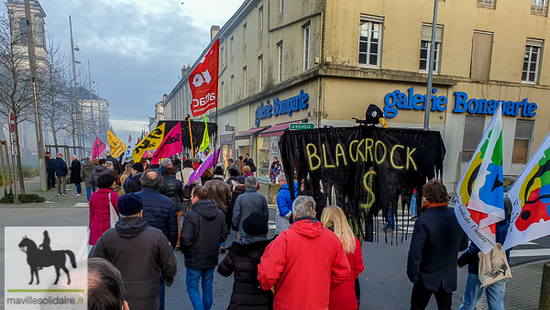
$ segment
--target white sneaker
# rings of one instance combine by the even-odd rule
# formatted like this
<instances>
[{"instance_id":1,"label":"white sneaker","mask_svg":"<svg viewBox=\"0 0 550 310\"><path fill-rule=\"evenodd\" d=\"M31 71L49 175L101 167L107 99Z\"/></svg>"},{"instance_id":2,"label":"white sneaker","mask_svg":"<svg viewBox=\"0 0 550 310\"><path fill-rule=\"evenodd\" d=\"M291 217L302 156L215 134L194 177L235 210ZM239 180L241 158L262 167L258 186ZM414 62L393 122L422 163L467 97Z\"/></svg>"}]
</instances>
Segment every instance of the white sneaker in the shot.
<instances>
[{"instance_id":1,"label":"white sneaker","mask_svg":"<svg viewBox=\"0 0 550 310\"><path fill-rule=\"evenodd\" d=\"M74 196L80 196L82 194L78 194L78 193Z\"/></svg>"},{"instance_id":2,"label":"white sneaker","mask_svg":"<svg viewBox=\"0 0 550 310\"><path fill-rule=\"evenodd\" d=\"M65 193L60 194L63 196L67 196L67 194Z\"/></svg>"}]
</instances>

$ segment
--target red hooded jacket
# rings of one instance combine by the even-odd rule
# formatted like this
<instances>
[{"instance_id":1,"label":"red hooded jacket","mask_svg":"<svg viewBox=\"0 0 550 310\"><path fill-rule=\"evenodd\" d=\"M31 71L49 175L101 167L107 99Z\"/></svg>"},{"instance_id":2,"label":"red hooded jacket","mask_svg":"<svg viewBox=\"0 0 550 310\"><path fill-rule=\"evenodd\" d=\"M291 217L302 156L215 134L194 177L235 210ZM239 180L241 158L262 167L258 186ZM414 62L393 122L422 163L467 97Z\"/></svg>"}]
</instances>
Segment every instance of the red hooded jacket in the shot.
<instances>
[{"instance_id":1,"label":"red hooded jacket","mask_svg":"<svg viewBox=\"0 0 550 310\"><path fill-rule=\"evenodd\" d=\"M266 249L258 267L258 279L263 290L268 290L275 285L274 302L274 309L286 309L315 310L328 309L330 289L345 281L350 273L349 263L341 243L335 234L323 227L322 223L314 219L300 219L292 224L289 229L282 232Z\"/></svg>"}]
</instances>

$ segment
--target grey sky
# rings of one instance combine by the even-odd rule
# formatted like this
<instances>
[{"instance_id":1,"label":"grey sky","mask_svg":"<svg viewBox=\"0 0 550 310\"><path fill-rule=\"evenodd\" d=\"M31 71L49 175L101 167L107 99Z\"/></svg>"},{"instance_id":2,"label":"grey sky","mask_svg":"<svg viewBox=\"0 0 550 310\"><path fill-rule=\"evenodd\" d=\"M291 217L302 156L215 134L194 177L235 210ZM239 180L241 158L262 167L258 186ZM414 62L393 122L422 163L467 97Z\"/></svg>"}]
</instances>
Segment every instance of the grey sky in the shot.
<instances>
[{"instance_id":1,"label":"grey sky","mask_svg":"<svg viewBox=\"0 0 550 310\"><path fill-rule=\"evenodd\" d=\"M134 138L148 123L148 116L154 116L154 104L162 99L162 95L171 91L181 76L181 66L194 63L209 41L209 30L212 25L223 25L241 5L244 0L184 0L184 5L181 1L165 0L42 0L40 2L46 13L46 28L50 36L61 43L62 52L70 59L69 15L72 16L74 41L81 51L75 53L75 58L83 64L78 66L87 80L87 59L91 62L92 79L98 83L100 95L109 101L111 121L116 134L126 143L129 132Z\"/></svg>"}]
</instances>

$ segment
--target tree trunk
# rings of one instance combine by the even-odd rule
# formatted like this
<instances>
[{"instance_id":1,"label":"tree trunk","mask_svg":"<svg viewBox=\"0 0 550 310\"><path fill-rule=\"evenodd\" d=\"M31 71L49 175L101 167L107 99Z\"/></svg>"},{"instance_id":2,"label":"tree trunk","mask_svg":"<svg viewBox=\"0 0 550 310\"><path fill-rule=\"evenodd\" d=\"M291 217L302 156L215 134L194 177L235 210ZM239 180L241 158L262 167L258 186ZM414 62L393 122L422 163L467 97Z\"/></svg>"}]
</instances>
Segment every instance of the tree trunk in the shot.
<instances>
[{"instance_id":1,"label":"tree trunk","mask_svg":"<svg viewBox=\"0 0 550 310\"><path fill-rule=\"evenodd\" d=\"M16 126L15 134L16 136L16 142L17 154L16 159L17 165L17 169L19 176L20 193L23 195L25 194L25 187L21 162L21 155L19 137L19 132L18 127L20 126ZM16 119L16 123L17 125L17 121Z\"/></svg>"}]
</instances>

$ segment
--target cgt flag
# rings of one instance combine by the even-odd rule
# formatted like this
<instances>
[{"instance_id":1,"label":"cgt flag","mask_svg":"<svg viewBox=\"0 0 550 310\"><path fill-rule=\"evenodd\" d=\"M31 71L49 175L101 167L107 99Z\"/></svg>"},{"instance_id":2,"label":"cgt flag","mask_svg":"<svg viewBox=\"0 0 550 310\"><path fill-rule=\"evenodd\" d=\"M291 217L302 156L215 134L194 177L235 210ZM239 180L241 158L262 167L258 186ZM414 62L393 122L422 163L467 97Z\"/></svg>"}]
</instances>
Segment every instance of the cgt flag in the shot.
<instances>
[{"instance_id":1,"label":"cgt flag","mask_svg":"<svg viewBox=\"0 0 550 310\"><path fill-rule=\"evenodd\" d=\"M194 117L202 115L210 109L217 107L218 87L219 56L219 39L217 39L212 46L193 71L191 72L189 82L193 99L191 105L191 110Z\"/></svg>"},{"instance_id":2,"label":"cgt flag","mask_svg":"<svg viewBox=\"0 0 550 310\"><path fill-rule=\"evenodd\" d=\"M548 134L510 189L508 195L513 205L510 228L503 246L503 251L522 243L546 236L550 234L550 134Z\"/></svg>"},{"instance_id":3,"label":"cgt flag","mask_svg":"<svg viewBox=\"0 0 550 310\"><path fill-rule=\"evenodd\" d=\"M139 162L142 158L145 151L157 149L163 140L165 131L165 122L160 125L152 131L136 145L133 151L132 156L135 163Z\"/></svg>"},{"instance_id":4,"label":"cgt flag","mask_svg":"<svg viewBox=\"0 0 550 310\"><path fill-rule=\"evenodd\" d=\"M495 224L505 218L503 191L502 146L502 105L500 105L494 114L467 168L457 186L458 199L455 206L455 213L458 220L463 229L484 254L488 254L495 245L496 233Z\"/></svg>"},{"instance_id":5,"label":"cgt flag","mask_svg":"<svg viewBox=\"0 0 550 310\"><path fill-rule=\"evenodd\" d=\"M112 157L116 158L120 157L124 153L127 148L127 145L122 142L113 132L108 129L108 134L107 132L108 137L108 141L111 149Z\"/></svg>"},{"instance_id":6,"label":"cgt flag","mask_svg":"<svg viewBox=\"0 0 550 310\"><path fill-rule=\"evenodd\" d=\"M92 150L92 159L99 158L99 157L103 152L106 148L106 146L104 142L102 141L97 137L96 136Z\"/></svg>"},{"instance_id":7,"label":"cgt flag","mask_svg":"<svg viewBox=\"0 0 550 310\"><path fill-rule=\"evenodd\" d=\"M152 166L153 165L159 164L159 158L167 158L182 151L181 125L181 122L178 122L166 136L159 147L153 155L151 162Z\"/></svg>"}]
</instances>

